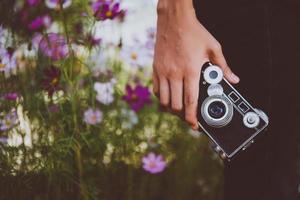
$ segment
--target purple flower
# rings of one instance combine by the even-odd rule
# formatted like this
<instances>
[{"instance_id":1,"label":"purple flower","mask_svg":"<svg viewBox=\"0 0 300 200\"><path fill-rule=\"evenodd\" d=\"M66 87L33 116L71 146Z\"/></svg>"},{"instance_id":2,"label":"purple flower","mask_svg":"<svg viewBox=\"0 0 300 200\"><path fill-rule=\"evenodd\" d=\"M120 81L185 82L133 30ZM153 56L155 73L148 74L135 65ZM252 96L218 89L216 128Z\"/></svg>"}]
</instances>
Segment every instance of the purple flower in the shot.
<instances>
[{"instance_id":1,"label":"purple flower","mask_svg":"<svg viewBox=\"0 0 300 200\"><path fill-rule=\"evenodd\" d=\"M143 168L146 171L152 174L156 174L162 172L166 167L166 163L163 158L162 155L156 155L156 154L152 152L142 158Z\"/></svg>"},{"instance_id":2,"label":"purple flower","mask_svg":"<svg viewBox=\"0 0 300 200\"><path fill-rule=\"evenodd\" d=\"M8 74L12 71L17 68L17 58L14 49L9 47L5 49L0 47L0 72L4 72Z\"/></svg>"},{"instance_id":3,"label":"purple flower","mask_svg":"<svg viewBox=\"0 0 300 200\"><path fill-rule=\"evenodd\" d=\"M4 136L0 136L0 143L4 144L5 146L8 142L8 137Z\"/></svg>"},{"instance_id":4,"label":"purple flower","mask_svg":"<svg viewBox=\"0 0 300 200\"><path fill-rule=\"evenodd\" d=\"M11 92L4 94L4 99L11 101L16 101L18 99L19 95L17 92Z\"/></svg>"},{"instance_id":5,"label":"purple flower","mask_svg":"<svg viewBox=\"0 0 300 200\"><path fill-rule=\"evenodd\" d=\"M88 123L86 124L94 125L101 122L103 118L103 113L98 109L92 110L94 109L90 108L84 112L84 122Z\"/></svg>"},{"instance_id":6,"label":"purple flower","mask_svg":"<svg viewBox=\"0 0 300 200\"><path fill-rule=\"evenodd\" d=\"M51 23L51 19L50 16L46 15L44 16L40 16L35 19L30 23L29 22L28 28L31 30L35 30L39 29L43 27L49 27Z\"/></svg>"},{"instance_id":7,"label":"purple flower","mask_svg":"<svg viewBox=\"0 0 300 200\"><path fill-rule=\"evenodd\" d=\"M40 41L39 44L39 48L43 53L44 55L49 57L55 61L58 60L62 59L67 57L69 52L68 49L67 43L64 37L61 35L54 33L50 33L47 37L43 37Z\"/></svg>"},{"instance_id":8,"label":"purple flower","mask_svg":"<svg viewBox=\"0 0 300 200\"><path fill-rule=\"evenodd\" d=\"M94 16L99 20L113 19L120 15L122 10L120 10L120 6L119 2L107 1L103 0L99 0L95 2L91 6L94 13Z\"/></svg>"},{"instance_id":9,"label":"purple flower","mask_svg":"<svg viewBox=\"0 0 300 200\"><path fill-rule=\"evenodd\" d=\"M27 0L27 3L31 6L35 6L39 4L40 2L40 0Z\"/></svg>"},{"instance_id":10,"label":"purple flower","mask_svg":"<svg viewBox=\"0 0 300 200\"><path fill-rule=\"evenodd\" d=\"M135 112L136 112L143 108L145 104L150 104L151 102L151 98L150 100L151 94L148 88L141 85L138 85L134 88L130 87L132 86L127 85L126 88L127 95L123 96L123 100L125 100Z\"/></svg>"},{"instance_id":11,"label":"purple flower","mask_svg":"<svg viewBox=\"0 0 300 200\"><path fill-rule=\"evenodd\" d=\"M92 47L100 45L100 44L102 40L101 38L97 38L89 34L88 36L87 34L87 39L86 39L88 44Z\"/></svg>"},{"instance_id":12,"label":"purple flower","mask_svg":"<svg viewBox=\"0 0 300 200\"><path fill-rule=\"evenodd\" d=\"M18 122L18 118L17 113L16 111L13 111L5 115L3 119L1 120L0 121L0 131L6 131L14 127Z\"/></svg>"},{"instance_id":13,"label":"purple flower","mask_svg":"<svg viewBox=\"0 0 300 200\"><path fill-rule=\"evenodd\" d=\"M60 69L57 68L53 66L50 67L45 69L44 72L44 77L42 81L42 88L47 91L49 96L52 96L54 92L61 89L59 85L61 72Z\"/></svg>"}]
</instances>

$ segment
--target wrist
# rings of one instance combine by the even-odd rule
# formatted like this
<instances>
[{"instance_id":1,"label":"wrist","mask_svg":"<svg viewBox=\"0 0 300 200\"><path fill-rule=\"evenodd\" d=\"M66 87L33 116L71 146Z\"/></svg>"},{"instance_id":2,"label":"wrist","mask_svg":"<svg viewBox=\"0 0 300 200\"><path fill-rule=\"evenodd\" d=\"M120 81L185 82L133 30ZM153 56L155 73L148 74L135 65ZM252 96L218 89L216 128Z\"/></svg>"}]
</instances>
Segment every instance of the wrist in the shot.
<instances>
[{"instance_id":1,"label":"wrist","mask_svg":"<svg viewBox=\"0 0 300 200\"><path fill-rule=\"evenodd\" d=\"M195 17L195 11L193 5L193 1L191 0L159 0L157 6L157 11L158 17L167 17L176 18Z\"/></svg>"}]
</instances>

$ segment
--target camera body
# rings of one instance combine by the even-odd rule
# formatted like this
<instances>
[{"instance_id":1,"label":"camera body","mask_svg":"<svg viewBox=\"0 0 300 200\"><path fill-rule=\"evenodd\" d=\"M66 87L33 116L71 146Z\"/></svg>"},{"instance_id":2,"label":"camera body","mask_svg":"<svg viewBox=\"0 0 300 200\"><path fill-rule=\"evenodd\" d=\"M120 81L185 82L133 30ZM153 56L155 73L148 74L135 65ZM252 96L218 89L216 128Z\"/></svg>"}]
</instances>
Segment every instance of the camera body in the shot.
<instances>
[{"instance_id":1,"label":"camera body","mask_svg":"<svg viewBox=\"0 0 300 200\"><path fill-rule=\"evenodd\" d=\"M199 90L198 107L198 123L200 127L211 140L212 141L214 150L219 154L221 158L229 160L234 156L248 147L254 142L254 138L268 126L269 121L267 115L262 111L253 107L223 76L222 70L217 66L210 63L205 63L201 70L201 74Z\"/></svg>"}]
</instances>

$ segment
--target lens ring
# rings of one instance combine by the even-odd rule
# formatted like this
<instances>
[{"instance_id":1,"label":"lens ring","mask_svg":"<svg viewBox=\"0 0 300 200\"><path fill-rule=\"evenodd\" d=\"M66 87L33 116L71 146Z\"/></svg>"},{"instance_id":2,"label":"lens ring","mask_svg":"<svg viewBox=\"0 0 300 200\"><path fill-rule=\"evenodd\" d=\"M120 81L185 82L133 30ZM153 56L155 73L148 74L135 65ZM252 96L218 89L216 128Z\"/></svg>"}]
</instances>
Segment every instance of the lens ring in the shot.
<instances>
[{"instance_id":1,"label":"lens ring","mask_svg":"<svg viewBox=\"0 0 300 200\"><path fill-rule=\"evenodd\" d=\"M219 128L220 127L226 126L232 119L233 115L233 106L231 102L225 97L221 95L214 95L206 98L202 104L201 109L201 114L206 123L211 126ZM209 110L215 103L216 107L220 107L218 108L224 109L219 113L217 108L216 113L217 112L215 116L213 116L211 111Z\"/></svg>"}]
</instances>

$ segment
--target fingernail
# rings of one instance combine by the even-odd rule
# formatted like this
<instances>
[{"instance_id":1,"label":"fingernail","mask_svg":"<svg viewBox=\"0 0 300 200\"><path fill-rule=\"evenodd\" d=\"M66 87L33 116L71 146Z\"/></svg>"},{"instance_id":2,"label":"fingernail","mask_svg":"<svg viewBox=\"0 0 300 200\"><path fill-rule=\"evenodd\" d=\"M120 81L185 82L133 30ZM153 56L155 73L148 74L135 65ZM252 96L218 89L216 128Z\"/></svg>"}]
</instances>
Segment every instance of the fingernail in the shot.
<instances>
[{"instance_id":1,"label":"fingernail","mask_svg":"<svg viewBox=\"0 0 300 200\"><path fill-rule=\"evenodd\" d=\"M240 79L238 76L233 73L230 75L230 79L237 83L241 80Z\"/></svg>"},{"instance_id":2,"label":"fingernail","mask_svg":"<svg viewBox=\"0 0 300 200\"><path fill-rule=\"evenodd\" d=\"M194 130L198 130L198 124L194 124L193 126L192 124L192 129Z\"/></svg>"}]
</instances>

